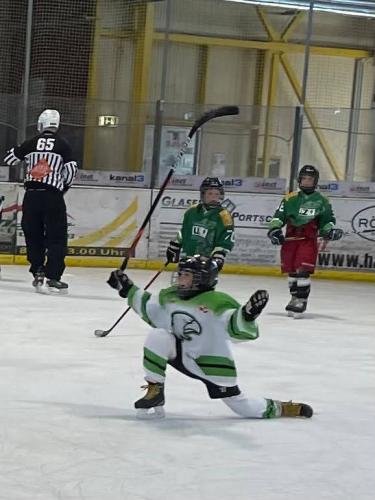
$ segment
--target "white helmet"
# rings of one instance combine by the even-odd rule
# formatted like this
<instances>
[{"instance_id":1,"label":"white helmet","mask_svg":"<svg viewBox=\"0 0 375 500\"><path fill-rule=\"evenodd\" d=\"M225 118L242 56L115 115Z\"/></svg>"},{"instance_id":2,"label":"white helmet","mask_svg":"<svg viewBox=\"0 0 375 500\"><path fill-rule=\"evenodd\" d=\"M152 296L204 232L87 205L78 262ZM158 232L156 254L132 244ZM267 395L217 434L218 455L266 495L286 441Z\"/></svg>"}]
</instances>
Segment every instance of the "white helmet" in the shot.
<instances>
[{"instance_id":1,"label":"white helmet","mask_svg":"<svg viewBox=\"0 0 375 500\"><path fill-rule=\"evenodd\" d=\"M38 119L37 128L39 132L43 132L45 129L49 129L52 128L57 130L59 128L60 120L60 115L58 111L57 110L49 109L45 109L40 115Z\"/></svg>"}]
</instances>

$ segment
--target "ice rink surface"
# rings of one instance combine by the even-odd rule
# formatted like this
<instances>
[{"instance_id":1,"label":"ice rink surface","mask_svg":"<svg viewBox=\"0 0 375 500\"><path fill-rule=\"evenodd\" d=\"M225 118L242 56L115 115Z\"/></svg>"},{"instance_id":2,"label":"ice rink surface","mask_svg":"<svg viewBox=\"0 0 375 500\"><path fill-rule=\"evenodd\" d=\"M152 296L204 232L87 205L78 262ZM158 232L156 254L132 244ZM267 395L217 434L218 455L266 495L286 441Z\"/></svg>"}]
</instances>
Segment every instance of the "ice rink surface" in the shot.
<instances>
[{"instance_id":1,"label":"ice rink surface","mask_svg":"<svg viewBox=\"0 0 375 500\"><path fill-rule=\"evenodd\" d=\"M27 268L22 266L2 266L0 336L0 500L249 500L373 500L375 488L375 284L314 280L308 312L303 320L287 318L284 311L288 296L285 278L222 275L218 288L244 303L257 288L269 289L270 302L260 319L259 340L234 345L240 388L249 395L309 402L316 412L312 419L245 420L235 416L221 401L209 401L202 383L183 377L169 366L166 387L166 419L141 422L134 417L133 402L143 394L142 347L148 326L131 311L107 338L95 338L94 329L110 327L126 307L126 302L105 284L109 269L69 268L64 277L71 287L66 297L44 296L34 293ZM144 285L155 271L128 270L136 284ZM170 274L165 272L154 285L154 290L169 284Z\"/></svg>"}]
</instances>

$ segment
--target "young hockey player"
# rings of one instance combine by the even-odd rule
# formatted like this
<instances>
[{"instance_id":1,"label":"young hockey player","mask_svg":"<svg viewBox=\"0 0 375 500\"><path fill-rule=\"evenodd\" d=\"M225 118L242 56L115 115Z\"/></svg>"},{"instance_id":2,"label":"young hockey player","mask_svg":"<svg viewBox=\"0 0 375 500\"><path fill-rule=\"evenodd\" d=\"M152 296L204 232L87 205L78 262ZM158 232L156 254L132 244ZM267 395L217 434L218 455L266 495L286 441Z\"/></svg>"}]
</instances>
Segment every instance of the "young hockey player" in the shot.
<instances>
[{"instance_id":1,"label":"young hockey player","mask_svg":"<svg viewBox=\"0 0 375 500\"><path fill-rule=\"evenodd\" d=\"M244 341L253 340L258 337L258 327L255 321L268 302L268 293L263 290L257 290L243 307L228 294L215 291L218 275L218 267L215 260L197 255L189 258L182 258L178 265L177 284L154 295L137 287L126 274L118 270L112 272L108 281L111 287L118 290L121 297L128 298L128 304L152 327L145 341L143 362L147 393L134 404L139 416L164 416L164 384L168 364L189 377L199 380L205 384L210 398L220 399L234 412L244 418L311 417L314 412L309 405L302 403L283 402L265 398L249 399L240 390L237 384L237 374L230 341Z\"/></svg>"},{"instance_id":2,"label":"young hockey player","mask_svg":"<svg viewBox=\"0 0 375 500\"><path fill-rule=\"evenodd\" d=\"M198 254L214 258L217 262L219 271L222 269L226 255L232 250L234 243L234 227L232 218L228 210L221 205L224 197L224 191L223 184L217 177L207 177L202 183L200 187L200 203L191 207L185 212L181 229L178 233L175 241L171 241L166 251L166 257L168 262L178 263L180 257Z\"/></svg>"},{"instance_id":3,"label":"young hockey player","mask_svg":"<svg viewBox=\"0 0 375 500\"><path fill-rule=\"evenodd\" d=\"M306 310L311 284L310 275L314 273L318 251L318 236L328 240L339 240L343 234L342 230L334 227L336 222L331 205L327 198L316 190L319 178L319 172L314 166L306 165L301 168L298 177L299 191L288 194L282 201L270 222L268 235L273 245L281 245L281 269L283 273L288 273L288 282L291 298L286 308L290 316L299 317ZM286 224L286 234L285 237L281 229Z\"/></svg>"}]
</instances>

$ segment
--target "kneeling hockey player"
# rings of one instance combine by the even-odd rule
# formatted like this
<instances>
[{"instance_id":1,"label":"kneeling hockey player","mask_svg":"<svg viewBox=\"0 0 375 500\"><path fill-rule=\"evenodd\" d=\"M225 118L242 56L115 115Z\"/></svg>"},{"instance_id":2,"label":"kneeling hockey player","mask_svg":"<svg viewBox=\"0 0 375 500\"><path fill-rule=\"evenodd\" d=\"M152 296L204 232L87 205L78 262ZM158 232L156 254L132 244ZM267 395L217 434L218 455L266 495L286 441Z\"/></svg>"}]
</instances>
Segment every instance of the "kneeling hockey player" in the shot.
<instances>
[{"instance_id":1,"label":"kneeling hockey player","mask_svg":"<svg viewBox=\"0 0 375 500\"><path fill-rule=\"evenodd\" d=\"M163 407L165 403L164 392L167 364L189 377L199 380L205 384L210 398L220 399L234 412L244 418L311 417L314 412L309 405L302 403L283 402L265 398L249 399L240 390L237 384L237 374L230 341L242 341L253 340L258 337L258 327L255 321L268 302L268 293L263 290L256 291L244 306L225 293L215 291L218 274L218 267L215 260L198 255L180 260L175 285L152 295L148 292L140 289L120 270L112 271L108 283L111 287L118 290L121 297L128 298L129 305L152 327L145 341L143 362L147 393L134 404L139 416L146 416L150 412L158 416L164 416Z\"/></svg>"}]
</instances>

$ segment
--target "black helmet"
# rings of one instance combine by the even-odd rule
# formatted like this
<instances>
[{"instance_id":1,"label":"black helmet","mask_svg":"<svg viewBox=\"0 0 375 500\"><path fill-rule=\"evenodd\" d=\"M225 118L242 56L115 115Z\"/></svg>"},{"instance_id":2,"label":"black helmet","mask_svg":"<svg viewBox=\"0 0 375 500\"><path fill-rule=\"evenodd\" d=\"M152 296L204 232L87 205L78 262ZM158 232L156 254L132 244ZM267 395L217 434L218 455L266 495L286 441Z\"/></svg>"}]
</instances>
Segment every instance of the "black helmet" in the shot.
<instances>
[{"instance_id":1,"label":"black helmet","mask_svg":"<svg viewBox=\"0 0 375 500\"><path fill-rule=\"evenodd\" d=\"M212 189L217 189L220 193L221 197L221 201L224 197L224 187L223 183L219 178L215 177L206 177L203 181L200 187L200 197L201 201L205 206L207 208L212 208L217 206L220 205L220 202L207 204L204 201L204 194L207 190Z\"/></svg>"},{"instance_id":2,"label":"black helmet","mask_svg":"<svg viewBox=\"0 0 375 500\"><path fill-rule=\"evenodd\" d=\"M197 255L194 256L182 258L178 265L178 273L184 271L192 274L193 277L191 287L187 288L179 288L177 283L177 295L181 298L187 299L205 291L213 290L217 284L218 278L218 267L216 261L208 257Z\"/></svg>"},{"instance_id":3,"label":"black helmet","mask_svg":"<svg viewBox=\"0 0 375 500\"><path fill-rule=\"evenodd\" d=\"M298 185L301 190L307 194L312 193L314 192L318 183L319 179L319 170L315 167L311 165L304 165L300 170L298 176ZM314 179L314 183L312 187L305 187L301 186L301 181L303 176L308 176L313 178Z\"/></svg>"}]
</instances>

